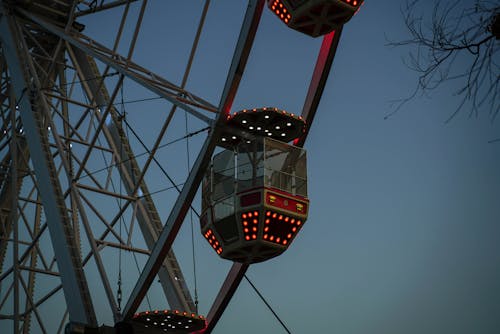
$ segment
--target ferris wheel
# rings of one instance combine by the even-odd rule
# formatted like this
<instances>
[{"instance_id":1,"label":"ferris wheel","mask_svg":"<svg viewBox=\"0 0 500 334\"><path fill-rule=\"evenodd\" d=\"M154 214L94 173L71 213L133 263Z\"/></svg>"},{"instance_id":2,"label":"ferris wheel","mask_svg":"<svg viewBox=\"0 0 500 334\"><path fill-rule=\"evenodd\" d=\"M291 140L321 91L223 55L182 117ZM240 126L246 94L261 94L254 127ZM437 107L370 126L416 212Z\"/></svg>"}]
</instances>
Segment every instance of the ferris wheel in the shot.
<instances>
[{"instance_id":1,"label":"ferris wheel","mask_svg":"<svg viewBox=\"0 0 500 334\"><path fill-rule=\"evenodd\" d=\"M147 1L125 0L1 0L0 5L0 160L0 329L5 333L211 333L229 303L250 265L279 256L289 248L307 220L308 208L306 152L303 148L321 98L344 24L359 10L364 0L249 0L220 99L215 105L197 92L188 91L186 87L211 1L205 2L181 82L176 84L133 61ZM277 106L249 106L241 111L232 108L264 9L269 10L288 27L322 40L302 110L296 115ZM207 314L199 314L197 295L190 290L172 246L187 215L194 215L214 256L234 262ZM149 146L144 143L124 110L123 87L125 82L131 82L161 99L170 109L156 121L159 125ZM199 129L182 134L180 141L196 135L204 137L184 179L175 181L159 161L159 149L175 142L165 142L166 135L184 127L185 118L178 117L180 109L196 121ZM111 46L87 36L82 20L105 11L122 9L122 16L116 21L117 33ZM175 193L167 205L154 199L156 174L170 183L168 189ZM134 1L137 11L127 52L120 54L119 47ZM166 302L163 309L143 309L153 284ZM122 289L123 275L134 281L127 294ZM192 203L201 186L201 206ZM166 214L161 214L160 205L169 207Z\"/></svg>"}]
</instances>

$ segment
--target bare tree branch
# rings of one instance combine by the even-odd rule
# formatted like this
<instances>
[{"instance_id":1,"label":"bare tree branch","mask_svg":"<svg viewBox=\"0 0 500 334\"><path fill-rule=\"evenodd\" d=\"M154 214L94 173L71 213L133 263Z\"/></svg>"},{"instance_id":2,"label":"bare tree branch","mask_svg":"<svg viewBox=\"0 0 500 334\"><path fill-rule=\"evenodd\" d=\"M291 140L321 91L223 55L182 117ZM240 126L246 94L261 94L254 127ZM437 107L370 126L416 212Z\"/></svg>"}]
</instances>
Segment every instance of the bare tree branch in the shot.
<instances>
[{"instance_id":1,"label":"bare tree branch","mask_svg":"<svg viewBox=\"0 0 500 334\"><path fill-rule=\"evenodd\" d=\"M408 57L403 60L406 66L418 73L419 77L415 88L409 96L394 101L394 110L385 117L388 118L397 112L409 101L420 95L426 95L448 81L458 83L459 87L454 94L459 100L456 110L449 116L448 121L452 120L464 108L469 108L469 117L474 116L478 117L483 109L487 110L491 120L495 119L500 110L499 91L500 71L498 59L500 47L500 5L499 1L476 0L472 3L465 0L439 0L435 2L431 15L425 15L425 8L428 2L421 0L408 0L401 11L411 38L400 41L390 41L388 45L398 47L406 46L411 48Z\"/></svg>"}]
</instances>

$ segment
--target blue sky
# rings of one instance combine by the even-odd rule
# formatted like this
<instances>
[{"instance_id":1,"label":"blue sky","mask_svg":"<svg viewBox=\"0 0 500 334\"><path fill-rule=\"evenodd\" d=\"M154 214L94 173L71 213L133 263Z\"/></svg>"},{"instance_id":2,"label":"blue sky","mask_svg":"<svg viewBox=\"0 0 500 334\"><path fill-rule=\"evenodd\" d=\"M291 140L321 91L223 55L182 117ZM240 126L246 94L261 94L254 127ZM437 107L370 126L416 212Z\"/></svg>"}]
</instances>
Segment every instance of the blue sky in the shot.
<instances>
[{"instance_id":1,"label":"blue sky","mask_svg":"<svg viewBox=\"0 0 500 334\"><path fill-rule=\"evenodd\" d=\"M409 49L387 47L387 39L405 39L406 33L400 10L401 1L366 1L361 11L345 27L317 115L307 141L310 213L307 223L288 251L279 257L251 267L247 275L265 296L293 333L340 333L344 334L411 333L498 333L500 328L500 143L487 143L500 136L500 122L491 122L486 115L471 119L465 111L448 123L444 123L460 101L452 93L457 88L450 84L426 98L416 98L387 120L383 117L392 112L390 101L411 94L418 77L401 62ZM246 71L233 107L234 111L245 108L275 106L294 112L300 112L321 40L308 37L287 28L265 9ZM153 1L149 2L133 60L174 82L180 83L202 7L203 1ZM218 103L246 5L245 1L218 0L212 2L187 88L214 104ZM214 333L279 333L284 332L247 283L243 281ZM207 313L230 264L215 255L200 235L194 219L200 313ZM126 105L128 120L151 148L169 105L165 101L152 101ZM81 20L87 26L85 33L111 48L122 11L113 10ZM157 159L178 179L185 177L187 168L185 142L161 151ZM192 287L190 224L187 220L174 247ZM127 81L124 88L125 100L154 96ZM166 217L174 197L174 192L156 196L162 217ZM179 112L174 121L179 123L167 136L165 142L184 135L184 115ZM166 308L165 301L153 292L159 287L153 285L150 296L154 308ZM148 181L151 191L162 188L163 180L153 174ZM192 163L203 137L190 140ZM188 130L193 131L203 126L190 117ZM125 292L133 287L133 275L125 279ZM125 55L127 43L122 43L121 53Z\"/></svg>"}]
</instances>

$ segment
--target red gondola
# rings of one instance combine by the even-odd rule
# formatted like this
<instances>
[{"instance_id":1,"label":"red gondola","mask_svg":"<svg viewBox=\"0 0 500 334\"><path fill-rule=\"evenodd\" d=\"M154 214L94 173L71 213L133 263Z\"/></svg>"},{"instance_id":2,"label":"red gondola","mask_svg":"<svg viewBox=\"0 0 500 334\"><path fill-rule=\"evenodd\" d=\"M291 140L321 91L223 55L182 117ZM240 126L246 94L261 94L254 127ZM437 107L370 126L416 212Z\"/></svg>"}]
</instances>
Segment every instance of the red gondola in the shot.
<instances>
[{"instance_id":1,"label":"red gondola","mask_svg":"<svg viewBox=\"0 0 500 334\"><path fill-rule=\"evenodd\" d=\"M301 118L276 108L262 108L241 111L228 116L228 128L241 130L251 135L247 138L230 133L224 133L219 144L225 149L213 157L211 166L203 182L202 195L203 206L201 220L201 232L217 254L223 258L238 262L249 263L261 262L279 255L287 249L306 221L308 212L306 154L304 149L287 144L304 133L305 123Z\"/></svg>"},{"instance_id":2,"label":"red gondola","mask_svg":"<svg viewBox=\"0 0 500 334\"><path fill-rule=\"evenodd\" d=\"M349 20L359 9L364 0L267 0L269 9L289 27L308 35L315 37L324 35L338 28Z\"/></svg>"}]
</instances>

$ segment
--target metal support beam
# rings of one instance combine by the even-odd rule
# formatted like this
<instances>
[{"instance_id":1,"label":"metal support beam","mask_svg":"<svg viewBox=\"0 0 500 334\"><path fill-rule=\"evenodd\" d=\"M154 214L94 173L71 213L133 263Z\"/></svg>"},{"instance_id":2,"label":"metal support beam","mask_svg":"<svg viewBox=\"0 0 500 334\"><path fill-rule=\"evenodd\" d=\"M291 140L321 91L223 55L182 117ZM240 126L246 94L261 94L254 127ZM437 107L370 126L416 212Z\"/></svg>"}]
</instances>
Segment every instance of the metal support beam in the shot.
<instances>
[{"instance_id":1,"label":"metal support beam","mask_svg":"<svg viewBox=\"0 0 500 334\"><path fill-rule=\"evenodd\" d=\"M111 2L105 3L98 6L92 7L89 6L89 9L78 11L75 16L78 17L110 9L120 6L129 4L130 3L136 2L138 0L117 0Z\"/></svg>"},{"instance_id":2,"label":"metal support beam","mask_svg":"<svg viewBox=\"0 0 500 334\"><path fill-rule=\"evenodd\" d=\"M129 298L123 314L124 320L130 320L140 304L156 275L164 258L170 249L194 197L208 165L217 142L220 131L224 124L225 116L229 112L243 73L260 20L265 0L250 0L240 33L236 48L219 106L220 111L217 116L216 123L205 142L181 191L153 250Z\"/></svg>"},{"instance_id":3,"label":"metal support beam","mask_svg":"<svg viewBox=\"0 0 500 334\"><path fill-rule=\"evenodd\" d=\"M20 309L19 292L20 268L18 260L19 252L19 224L17 210L17 184L18 180L17 173L18 175L17 153L18 149L17 144L16 116L14 112L10 112L11 120L11 134L10 151L12 155L11 171L10 172L12 186L11 203L11 216L14 227L13 239L14 237L13 246L13 267L14 273L13 277L14 291L14 334L18 334L20 321L19 313ZM10 104L12 109L13 104L11 99Z\"/></svg>"},{"instance_id":4,"label":"metal support beam","mask_svg":"<svg viewBox=\"0 0 500 334\"><path fill-rule=\"evenodd\" d=\"M117 71L121 74L131 79L140 85L162 97L178 107L190 113L194 116L210 125L214 121L191 106L193 106L215 112L216 108L204 100L184 90L162 78L152 72L113 52L97 42L82 34L75 32L71 35L66 34L63 30L57 27L41 18L34 15L23 10L18 10L24 15L51 33L65 40L72 45L106 64Z\"/></svg>"},{"instance_id":5,"label":"metal support beam","mask_svg":"<svg viewBox=\"0 0 500 334\"><path fill-rule=\"evenodd\" d=\"M23 37L18 30L15 19L0 2L0 39L11 77L13 88L26 136L31 158L34 166L38 186L43 202L52 243L57 261L69 313L70 320L91 326L97 325L96 319L77 247L76 248L70 221L66 209L61 188L57 180L57 172L50 151L47 135L47 130L42 124L42 97L38 95L39 89L36 75L27 62L27 51L23 44Z\"/></svg>"},{"instance_id":6,"label":"metal support beam","mask_svg":"<svg viewBox=\"0 0 500 334\"><path fill-rule=\"evenodd\" d=\"M203 333L208 334L212 332L237 289L246 272L249 267L249 265L234 262L225 280L222 285L218 294L207 316L207 327Z\"/></svg>"},{"instance_id":7,"label":"metal support beam","mask_svg":"<svg viewBox=\"0 0 500 334\"><path fill-rule=\"evenodd\" d=\"M7 249L8 239L12 231L13 223L14 219L12 209L12 202L14 194L18 194L23 182L23 175L28 168L27 160L28 158L28 152L26 142L24 139L19 138L17 141L17 148L16 152L17 170L18 175L16 182L9 176L3 183L0 192L0 269L3 268L3 265ZM8 152L1 164L4 169L0 172L5 174L5 176L9 175L13 168L12 157L11 158L12 152ZM16 188L14 190L14 182Z\"/></svg>"},{"instance_id":8,"label":"metal support beam","mask_svg":"<svg viewBox=\"0 0 500 334\"><path fill-rule=\"evenodd\" d=\"M300 147L304 145L306 139L313 121L327 81L340 38L342 30L342 25L340 28L324 36L310 83L301 115L306 123L305 133L293 144Z\"/></svg>"},{"instance_id":9,"label":"metal support beam","mask_svg":"<svg viewBox=\"0 0 500 334\"><path fill-rule=\"evenodd\" d=\"M159 215L152 199L148 196L136 199L134 194L137 187L144 194L150 194L144 179L138 182L141 173L139 167L119 120L115 108L111 107L109 118L104 122L103 133L118 162L117 167L130 200L134 200L137 206L135 213L142 233L149 250L152 250L162 226ZM159 273L161 283L169 304L171 308L192 313L196 309L186 284L181 270L174 253L170 250ZM83 51L69 46L68 52L78 72L89 99L101 105L107 105L110 99L105 88L99 85L99 73L95 64Z\"/></svg>"}]
</instances>

